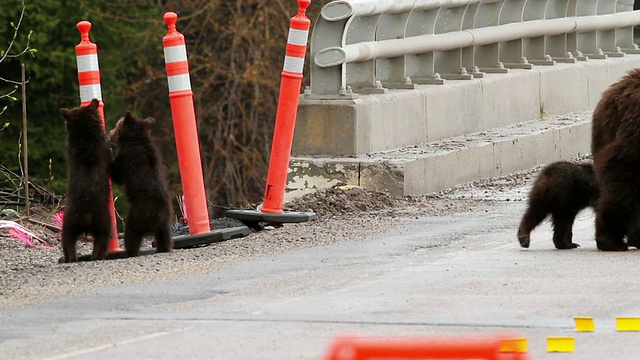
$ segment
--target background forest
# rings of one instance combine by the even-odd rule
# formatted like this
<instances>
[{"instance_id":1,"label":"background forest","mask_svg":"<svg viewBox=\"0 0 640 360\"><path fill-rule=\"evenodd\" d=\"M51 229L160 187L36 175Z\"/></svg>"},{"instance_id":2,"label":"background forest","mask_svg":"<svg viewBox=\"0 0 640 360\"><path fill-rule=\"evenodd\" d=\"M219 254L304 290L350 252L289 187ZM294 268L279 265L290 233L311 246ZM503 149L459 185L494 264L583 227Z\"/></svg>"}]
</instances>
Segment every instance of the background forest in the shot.
<instances>
[{"instance_id":1,"label":"background forest","mask_svg":"<svg viewBox=\"0 0 640 360\"><path fill-rule=\"evenodd\" d=\"M12 40L24 4L24 16L10 53L16 55L28 47L38 51L13 58L7 56L0 64L0 96L16 89L12 81L20 81L20 63L26 64L27 100L30 180L62 195L66 189L65 128L58 109L76 107L79 103L75 49L81 38L76 23L85 19L92 23L91 39L98 47L107 129L111 128L128 108L138 115L156 117L154 135L162 148L173 195L181 195L179 175L161 40L168 30L161 16L168 10L179 14L177 28L186 38L201 146L205 183L210 204L242 206L262 200L278 96L279 85L290 18L298 12L298 2L292 0L0 0L0 51L7 49ZM0 128L9 123L0 133L0 164L15 172L21 171L18 157L22 126L21 89L11 95L18 100L0 97L0 108L8 107L0 117ZM325 1L313 1L307 12L313 24Z\"/></svg>"}]
</instances>

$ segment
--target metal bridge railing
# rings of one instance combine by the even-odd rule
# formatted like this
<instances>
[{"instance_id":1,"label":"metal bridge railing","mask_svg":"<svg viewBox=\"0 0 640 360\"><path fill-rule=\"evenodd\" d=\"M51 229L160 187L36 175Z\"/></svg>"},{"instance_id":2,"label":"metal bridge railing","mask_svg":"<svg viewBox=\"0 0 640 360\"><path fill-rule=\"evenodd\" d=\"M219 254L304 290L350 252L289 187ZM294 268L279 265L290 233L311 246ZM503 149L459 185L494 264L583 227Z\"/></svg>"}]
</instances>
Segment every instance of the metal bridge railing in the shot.
<instances>
[{"instance_id":1,"label":"metal bridge railing","mask_svg":"<svg viewBox=\"0 0 640 360\"><path fill-rule=\"evenodd\" d=\"M337 0L324 5L313 29L311 40L311 85L306 94L332 97L363 93L384 93L387 88L415 88L417 84L443 84L446 79L464 80L482 77L487 73L507 73L509 68L531 69L533 65L553 65L557 62L570 63L640 52L634 41L634 26L640 24L640 11L633 11L633 0Z\"/></svg>"}]
</instances>

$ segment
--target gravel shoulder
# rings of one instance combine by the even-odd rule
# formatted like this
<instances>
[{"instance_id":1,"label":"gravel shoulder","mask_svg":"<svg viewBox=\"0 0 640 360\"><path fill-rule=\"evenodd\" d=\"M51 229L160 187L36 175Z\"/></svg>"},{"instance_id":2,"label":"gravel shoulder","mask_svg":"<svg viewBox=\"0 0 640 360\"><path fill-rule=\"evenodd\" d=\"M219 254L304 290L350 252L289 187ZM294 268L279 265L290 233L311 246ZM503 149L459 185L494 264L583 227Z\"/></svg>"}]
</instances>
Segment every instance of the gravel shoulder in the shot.
<instances>
[{"instance_id":1,"label":"gravel shoulder","mask_svg":"<svg viewBox=\"0 0 640 360\"><path fill-rule=\"evenodd\" d=\"M448 215L494 206L506 201L526 201L528 188L540 167L503 177L476 181L440 192L417 197L394 197L382 192L365 191L357 187L339 186L309 194L284 205L286 209L300 211L315 211L318 215L317 220L305 223L289 224L276 228L268 227L244 237L202 247L120 260L57 264L62 252L59 242L59 234L52 234L48 240L53 249L29 248L0 231L0 308L45 302L54 298L91 292L95 287L142 283L186 277L207 273L214 273L234 264L262 257L274 256L298 249L327 245L342 241L361 239L390 232L401 227L411 218ZM91 243L79 242L78 247L79 254L88 254L91 250Z\"/></svg>"}]
</instances>

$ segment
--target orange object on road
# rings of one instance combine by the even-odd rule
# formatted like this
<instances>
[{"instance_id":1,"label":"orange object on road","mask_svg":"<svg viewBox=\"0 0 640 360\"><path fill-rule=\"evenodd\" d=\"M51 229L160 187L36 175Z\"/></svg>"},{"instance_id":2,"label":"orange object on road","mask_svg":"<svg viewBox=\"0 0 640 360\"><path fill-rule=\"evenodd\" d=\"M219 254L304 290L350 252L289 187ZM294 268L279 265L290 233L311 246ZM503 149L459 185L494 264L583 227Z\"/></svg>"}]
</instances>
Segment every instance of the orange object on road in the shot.
<instances>
[{"instance_id":1,"label":"orange object on road","mask_svg":"<svg viewBox=\"0 0 640 360\"><path fill-rule=\"evenodd\" d=\"M402 360L406 359L439 360L453 359L500 360L527 360L526 354L519 352L501 352L501 342L499 337L442 337L420 338L365 338L345 336L336 339L331 346L324 360L364 360L373 359L382 360L387 359Z\"/></svg>"},{"instance_id":2,"label":"orange object on road","mask_svg":"<svg viewBox=\"0 0 640 360\"><path fill-rule=\"evenodd\" d=\"M81 41L75 48L76 54L81 106L87 106L94 98L99 100L99 112L101 116L103 128L105 127L104 102L103 104L101 89L101 80L98 61L97 45L91 42L89 34L92 24L87 21L81 21L76 25L81 34ZM112 232L107 252L116 252L120 251L119 244L115 211L112 191L111 182L109 179L109 212L111 217L112 227Z\"/></svg>"},{"instance_id":3,"label":"orange object on road","mask_svg":"<svg viewBox=\"0 0 640 360\"><path fill-rule=\"evenodd\" d=\"M193 93L191 88L188 63L184 36L176 30L177 13L167 12L163 16L168 28L168 33L163 39L163 43L167 76L174 129L181 180L184 196L185 207L189 216L189 230L191 235L203 234L211 231L204 183L200 149L195 112L194 106Z\"/></svg>"},{"instance_id":4,"label":"orange object on road","mask_svg":"<svg viewBox=\"0 0 640 360\"><path fill-rule=\"evenodd\" d=\"M281 74L281 82L276 119L273 137L263 205L260 211L268 213L283 213L282 209L289 165L301 85L302 84L304 64L309 30L311 22L306 15L306 9L310 4L312 0L298 0L299 8L298 14L291 18L283 70Z\"/></svg>"}]
</instances>

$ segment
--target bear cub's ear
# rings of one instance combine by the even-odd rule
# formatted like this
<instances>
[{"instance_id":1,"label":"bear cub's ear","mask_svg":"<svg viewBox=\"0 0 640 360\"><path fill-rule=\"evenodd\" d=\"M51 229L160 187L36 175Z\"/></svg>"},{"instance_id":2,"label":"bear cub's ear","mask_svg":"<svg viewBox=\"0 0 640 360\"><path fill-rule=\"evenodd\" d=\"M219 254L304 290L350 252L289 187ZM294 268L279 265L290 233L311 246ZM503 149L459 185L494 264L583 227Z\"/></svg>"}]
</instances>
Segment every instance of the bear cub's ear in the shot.
<instances>
[{"instance_id":1,"label":"bear cub's ear","mask_svg":"<svg viewBox=\"0 0 640 360\"><path fill-rule=\"evenodd\" d=\"M61 116L65 119L69 119L71 116L71 110L65 108L61 108L60 111Z\"/></svg>"},{"instance_id":2,"label":"bear cub's ear","mask_svg":"<svg viewBox=\"0 0 640 360\"><path fill-rule=\"evenodd\" d=\"M130 111L126 111L124 118L125 121L128 122L133 122L136 120Z\"/></svg>"},{"instance_id":3,"label":"bear cub's ear","mask_svg":"<svg viewBox=\"0 0 640 360\"><path fill-rule=\"evenodd\" d=\"M146 128L150 128L149 129L155 124L156 120L152 117L147 117L149 118L144 119L143 122Z\"/></svg>"},{"instance_id":4,"label":"bear cub's ear","mask_svg":"<svg viewBox=\"0 0 640 360\"><path fill-rule=\"evenodd\" d=\"M94 98L88 106L89 108L93 110L97 110L98 109L99 101L98 99Z\"/></svg>"}]
</instances>

